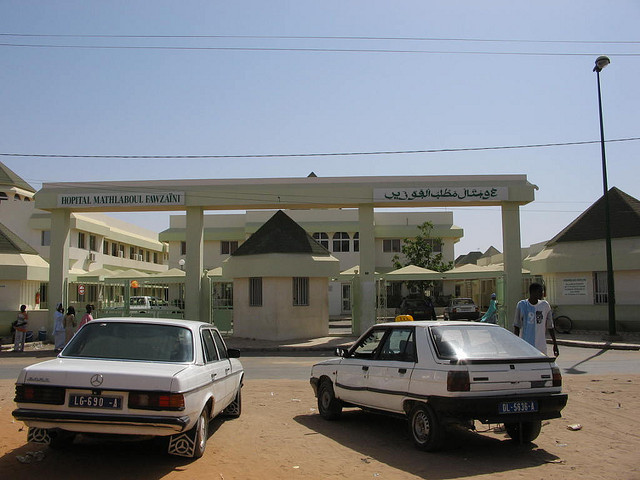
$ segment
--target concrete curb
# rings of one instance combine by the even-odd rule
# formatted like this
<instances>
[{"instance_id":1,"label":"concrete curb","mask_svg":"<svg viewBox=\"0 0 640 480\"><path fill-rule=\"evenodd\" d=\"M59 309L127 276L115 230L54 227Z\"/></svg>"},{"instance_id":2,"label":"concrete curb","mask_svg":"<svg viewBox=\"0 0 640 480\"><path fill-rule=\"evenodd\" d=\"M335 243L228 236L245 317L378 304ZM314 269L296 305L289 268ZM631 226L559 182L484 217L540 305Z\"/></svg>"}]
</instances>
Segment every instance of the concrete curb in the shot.
<instances>
[{"instance_id":1,"label":"concrete curb","mask_svg":"<svg viewBox=\"0 0 640 480\"><path fill-rule=\"evenodd\" d=\"M557 345L576 347L611 350L622 350L635 351L640 350L640 345L636 344L622 343L617 342L595 341L573 340L561 339L557 339ZM547 339L547 344L553 344L552 340Z\"/></svg>"}]
</instances>

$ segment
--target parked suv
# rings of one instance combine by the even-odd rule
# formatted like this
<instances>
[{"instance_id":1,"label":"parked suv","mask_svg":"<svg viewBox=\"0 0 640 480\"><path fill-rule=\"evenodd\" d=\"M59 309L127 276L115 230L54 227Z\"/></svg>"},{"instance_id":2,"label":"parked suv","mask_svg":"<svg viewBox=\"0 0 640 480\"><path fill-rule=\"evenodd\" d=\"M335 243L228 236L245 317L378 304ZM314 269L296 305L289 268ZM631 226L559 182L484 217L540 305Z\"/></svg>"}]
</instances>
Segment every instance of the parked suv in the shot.
<instances>
[{"instance_id":1,"label":"parked suv","mask_svg":"<svg viewBox=\"0 0 640 480\"><path fill-rule=\"evenodd\" d=\"M444 310L444 320L458 320L460 319L477 320L480 316L479 308L471 298L452 298Z\"/></svg>"},{"instance_id":2,"label":"parked suv","mask_svg":"<svg viewBox=\"0 0 640 480\"><path fill-rule=\"evenodd\" d=\"M411 315L414 320L436 320L437 318L434 307L429 298L429 300L421 298L413 298L411 299L404 299L401 304L398 313L401 315Z\"/></svg>"}]
</instances>

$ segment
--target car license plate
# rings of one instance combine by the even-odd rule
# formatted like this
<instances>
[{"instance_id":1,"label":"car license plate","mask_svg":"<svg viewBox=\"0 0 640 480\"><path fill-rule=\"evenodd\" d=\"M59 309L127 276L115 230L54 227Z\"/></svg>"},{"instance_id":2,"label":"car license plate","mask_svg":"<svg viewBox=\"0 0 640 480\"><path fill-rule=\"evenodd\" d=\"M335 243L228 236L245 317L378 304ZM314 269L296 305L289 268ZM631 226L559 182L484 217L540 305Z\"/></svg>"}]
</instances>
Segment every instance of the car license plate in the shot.
<instances>
[{"instance_id":1,"label":"car license plate","mask_svg":"<svg viewBox=\"0 0 640 480\"><path fill-rule=\"evenodd\" d=\"M83 395L71 394L69 400L69 407L91 408L114 409L122 409L122 397L120 396Z\"/></svg>"},{"instance_id":2,"label":"car license plate","mask_svg":"<svg viewBox=\"0 0 640 480\"><path fill-rule=\"evenodd\" d=\"M537 401L533 400L524 400L522 401L504 402L499 405L499 413L502 414L526 413L533 412L538 412L538 406Z\"/></svg>"}]
</instances>

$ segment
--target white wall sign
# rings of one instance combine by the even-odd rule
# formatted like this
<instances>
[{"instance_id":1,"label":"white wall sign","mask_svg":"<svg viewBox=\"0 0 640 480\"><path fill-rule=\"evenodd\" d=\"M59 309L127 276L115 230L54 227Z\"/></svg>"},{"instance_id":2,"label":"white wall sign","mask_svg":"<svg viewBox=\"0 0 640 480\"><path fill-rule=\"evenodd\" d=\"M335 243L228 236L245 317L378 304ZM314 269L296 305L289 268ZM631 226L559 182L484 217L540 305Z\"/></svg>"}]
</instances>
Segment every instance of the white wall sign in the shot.
<instances>
[{"instance_id":1,"label":"white wall sign","mask_svg":"<svg viewBox=\"0 0 640 480\"><path fill-rule=\"evenodd\" d=\"M508 187L430 187L426 188L414 187L409 188L387 188L374 190L374 201L382 202L407 201L496 201L508 200Z\"/></svg>"},{"instance_id":2,"label":"white wall sign","mask_svg":"<svg viewBox=\"0 0 640 480\"><path fill-rule=\"evenodd\" d=\"M158 206L181 205L185 204L185 192L147 192L107 192L91 193L69 194L62 194L58 195L58 207L94 207L117 206Z\"/></svg>"},{"instance_id":3,"label":"white wall sign","mask_svg":"<svg viewBox=\"0 0 640 480\"><path fill-rule=\"evenodd\" d=\"M587 278L564 278L562 281L562 294L565 296L587 296Z\"/></svg>"}]
</instances>

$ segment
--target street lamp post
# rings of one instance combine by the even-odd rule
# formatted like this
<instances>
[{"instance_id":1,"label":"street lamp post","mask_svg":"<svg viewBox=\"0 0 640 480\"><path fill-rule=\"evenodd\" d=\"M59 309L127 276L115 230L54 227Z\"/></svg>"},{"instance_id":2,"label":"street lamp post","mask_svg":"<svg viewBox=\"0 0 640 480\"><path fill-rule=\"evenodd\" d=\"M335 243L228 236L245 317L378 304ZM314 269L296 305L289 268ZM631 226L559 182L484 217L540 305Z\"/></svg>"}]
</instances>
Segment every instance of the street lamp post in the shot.
<instances>
[{"instance_id":1,"label":"street lamp post","mask_svg":"<svg viewBox=\"0 0 640 480\"><path fill-rule=\"evenodd\" d=\"M614 277L612 255L610 213L610 205L608 191L607 173L605 147L601 94L600 77L600 72L610 63L610 59L605 56L601 56L596 59L593 71L596 72L597 77L598 99L600 127L602 166L605 212L605 237L607 272L607 292L608 314L609 336L616 336L615 307L615 294Z\"/></svg>"}]
</instances>

